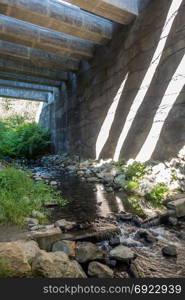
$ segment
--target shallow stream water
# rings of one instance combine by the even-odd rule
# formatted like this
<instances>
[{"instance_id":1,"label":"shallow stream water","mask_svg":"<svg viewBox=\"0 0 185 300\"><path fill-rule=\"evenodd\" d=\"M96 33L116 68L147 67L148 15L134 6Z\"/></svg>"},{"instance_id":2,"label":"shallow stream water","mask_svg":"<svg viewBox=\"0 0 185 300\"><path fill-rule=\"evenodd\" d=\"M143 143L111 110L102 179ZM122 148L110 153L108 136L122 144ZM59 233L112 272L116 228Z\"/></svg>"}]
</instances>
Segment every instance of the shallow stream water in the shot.
<instances>
[{"instance_id":1,"label":"shallow stream water","mask_svg":"<svg viewBox=\"0 0 185 300\"><path fill-rule=\"evenodd\" d=\"M146 228L157 238L158 242L153 244L146 244L136 238L137 232L140 228L131 222L119 222L119 227L121 231L120 238L121 244L132 248L137 253L138 257L136 261L139 272L143 274L146 277L185 277L185 258L184 254L185 244L185 223L183 219L181 226L177 228L164 225ZM79 223L82 222L92 222L100 217L107 217L123 211L133 213L132 208L125 193L121 192L117 193L107 193L102 184L94 184L79 180L73 173L67 174L55 169L36 168L32 171L49 177L49 181L54 180L58 183L58 187L61 191L64 199L68 200L68 205L60 210L57 209L53 211L55 220L63 218L69 220L73 220ZM174 257L168 258L164 257L161 252L162 247L169 245L175 245L177 249L178 255L175 259ZM106 244L106 240L102 243Z\"/></svg>"}]
</instances>

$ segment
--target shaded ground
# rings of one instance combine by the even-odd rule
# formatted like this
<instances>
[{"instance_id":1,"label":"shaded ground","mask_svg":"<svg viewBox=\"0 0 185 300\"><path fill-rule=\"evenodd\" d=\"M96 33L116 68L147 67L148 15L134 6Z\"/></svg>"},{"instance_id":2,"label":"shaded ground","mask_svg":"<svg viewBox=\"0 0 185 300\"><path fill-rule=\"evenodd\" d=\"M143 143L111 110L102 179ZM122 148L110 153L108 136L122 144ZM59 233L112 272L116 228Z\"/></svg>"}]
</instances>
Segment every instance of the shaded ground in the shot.
<instances>
[{"instance_id":1,"label":"shaded ground","mask_svg":"<svg viewBox=\"0 0 185 300\"><path fill-rule=\"evenodd\" d=\"M27 239L29 236L30 232L29 232L25 229L18 228L17 226L0 226L0 242L17 241L15 240Z\"/></svg>"}]
</instances>

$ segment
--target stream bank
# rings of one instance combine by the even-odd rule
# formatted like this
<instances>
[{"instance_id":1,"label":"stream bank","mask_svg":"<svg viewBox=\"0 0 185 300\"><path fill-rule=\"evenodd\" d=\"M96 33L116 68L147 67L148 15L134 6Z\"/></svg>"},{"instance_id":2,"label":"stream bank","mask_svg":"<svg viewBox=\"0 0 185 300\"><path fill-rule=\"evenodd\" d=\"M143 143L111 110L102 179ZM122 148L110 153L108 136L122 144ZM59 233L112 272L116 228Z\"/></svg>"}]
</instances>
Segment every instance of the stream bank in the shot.
<instances>
[{"instance_id":1,"label":"stream bank","mask_svg":"<svg viewBox=\"0 0 185 300\"><path fill-rule=\"evenodd\" d=\"M11 227L1 227L0 241L2 246L8 247L7 242L14 243L19 243L19 240L24 241L24 245L30 245L21 248L32 250L23 251L22 255L28 257L28 253L33 253L29 270L29 274L22 276L47 277L71 277L75 270L76 277L119 277L124 278L133 277L162 277L164 278L185 277L185 261L184 257L185 237L185 219L172 216L168 216L156 226L144 222L147 218L157 216L159 211L153 211L150 206L146 206L145 213L149 214L143 218L134 214L128 200L127 195L122 188L118 188L110 190L104 180L100 179L89 180L92 176L85 177L77 173L82 171L70 164L66 165L45 165L42 161L39 166L37 161L35 166L29 166L35 180L42 180L62 191L62 196L68 200L68 206L61 208L54 205L48 205L47 209L51 212L48 224L44 225L29 226L30 230L25 229L21 230ZM63 268L59 270L57 268L58 263L62 266L64 260L67 262L70 272L65 273ZM44 262L52 260L52 265L50 269L45 269ZM115 169L107 165L104 173L108 173L106 168ZM87 174L89 168L86 164L86 170ZM123 175L118 172L115 176ZM103 175L107 179L109 175ZM60 252L59 257L56 253ZM81 258L86 256L85 260ZM43 270L38 273L41 268Z\"/></svg>"}]
</instances>

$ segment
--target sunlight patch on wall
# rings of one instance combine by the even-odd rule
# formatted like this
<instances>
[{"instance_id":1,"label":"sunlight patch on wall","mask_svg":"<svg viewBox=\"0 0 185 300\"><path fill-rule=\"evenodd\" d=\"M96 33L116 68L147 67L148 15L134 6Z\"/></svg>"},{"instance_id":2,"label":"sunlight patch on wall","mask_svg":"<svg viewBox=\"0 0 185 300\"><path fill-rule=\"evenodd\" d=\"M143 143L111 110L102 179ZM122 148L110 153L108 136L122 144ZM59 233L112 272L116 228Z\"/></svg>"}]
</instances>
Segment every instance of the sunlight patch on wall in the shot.
<instances>
[{"instance_id":1,"label":"sunlight patch on wall","mask_svg":"<svg viewBox=\"0 0 185 300\"><path fill-rule=\"evenodd\" d=\"M37 123L39 123L40 117L43 107L44 103L42 102L40 102L39 107L36 114L35 121Z\"/></svg>"},{"instance_id":2,"label":"sunlight patch on wall","mask_svg":"<svg viewBox=\"0 0 185 300\"><path fill-rule=\"evenodd\" d=\"M106 117L104 121L98 136L96 143L96 159L98 160L102 150L105 144L108 139L111 128L114 121L115 116L118 105L126 83L128 77L128 73L127 73L112 103L109 109Z\"/></svg>"},{"instance_id":3,"label":"sunlight patch on wall","mask_svg":"<svg viewBox=\"0 0 185 300\"><path fill-rule=\"evenodd\" d=\"M158 109L155 115L154 119L153 124L145 142L136 158L137 162L138 161L144 162L150 159L154 151L160 136L164 123L177 99L185 84L185 76L181 76L185 73L185 55L184 55L174 75L167 88L166 92Z\"/></svg>"},{"instance_id":4,"label":"sunlight patch on wall","mask_svg":"<svg viewBox=\"0 0 185 300\"><path fill-rule=\"evenodd\" d=\"M169 10L168 13L162 32L160 39L153 57L151 61L150 65L146 73L139 90L134 100L129 112L122 131L119 137L114 156L114 161L118 161L120 156L120 153L125 141L129 131L132 125L138 111L144 99L149 88L155 73L160 61L166 42L167 39L171 29L175 18L178 12L178 10L183 0L178 0L180 1L173 0Z\"/></svg>"}]
</instances>

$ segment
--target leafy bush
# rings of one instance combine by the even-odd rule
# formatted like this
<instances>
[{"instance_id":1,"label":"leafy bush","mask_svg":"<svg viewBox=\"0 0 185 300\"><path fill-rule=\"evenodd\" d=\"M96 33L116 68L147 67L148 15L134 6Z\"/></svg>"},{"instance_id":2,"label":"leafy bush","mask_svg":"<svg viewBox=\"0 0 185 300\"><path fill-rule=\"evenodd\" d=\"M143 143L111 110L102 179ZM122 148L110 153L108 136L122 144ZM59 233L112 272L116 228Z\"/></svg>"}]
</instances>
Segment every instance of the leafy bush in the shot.
<instances>
[{"instance_id":1,"label":"leafy bush","mask_svg":"<svg viewBox=\"0 0 185 300\"><path fill-rule=\"evenodd\" d=\"M53 200L62 206L66 204L66 201L61 198L60 192L58 192L51 187L47 185L42 181L36 182L31 178L31 173L27 172L13 168L7 168L0 172L0 223L5 224L9 224L24 225L24 218L31 216L32 210L43 211L43 205L45 202Z\"/></svg>"},{"instance_id":2,"label":"leafy bush","mask_svg":"<svg viewBox=\"0 0 185 300\"><path fill-rule=\"evenodd\" d=\"M9 130L8 125L5 123L1 121L0 122L0 157L3 157L7 155L12 156L14 156L14 134L13 130Z\"/></svg>"},{"instance_id":3,"label":"leafy bush","mask_svg":"<svg viewBox=\"0 0 185 300\"><path fill-rule=\"evenodd\" d=\"M128 192L134 192L138 191L140 186L139 182L130 180L126 185L125 188Z\"/></svg>"},{"instance_id":4,"label":"leafy bush","mask_svg":"<svg viewBox=\"0 0 185 300\"><path fill-rule=\"evenodd\" d=\"M25 117L18 114L15 114L9 117L4 119L3 121L10 129L12 128L16 128L16 127L25 123L26 123L26 121Z\"/></svg>"},{"instance_id":5,"label":"leafy bush","mask_svg":"<svg viewBox=\"0 0 185 300\"><path fill-rule=\"evenodd\" d=\"M51 143L49 131L41 127L41 125L36 123L25 123L23 117L15 116L0 122L0 157L8 156L13 157L20 157L33 158L39 155L42 155L49 152Z\"/></svg>"},{"instance_id":6,"label":"leafy bush","mask_svg":"<svg viewBox=\"0 0 185 300\"><path fill-rule=\"evenodd\" d=\"M134 162L132 165L128 165L125 169L125 175L127 180L139 179L143 177L146 173L146 168L144 164L139 162Z\"/></svg>"},{"instance_id":7,"label":"leafy bush","mask_svg":"<svg viewBox=\"0 0 185 300\"><path fill-rule=\"evenodd\" d=\"M37 156L37 155L41 155L49 151L51 142L50 139L50 135L47 129L42 128L40 124L34 123L26 123L28 124L23 124L17 127L16 130L15 150L16 156L21 157L31 158Z\"/></svg>"},{"instance_id":8,"label":"leafy bush","mask_svg":"<svg viewBox=\"0 0 185 300\"><path fill-rule=\"evenodd\" d=\"M131 206L131 211L132 213L137 215L143 218L145 217L145 213L140 202L140 199L138 199L134 197L129 197L128 199Z\"/></svg>"},{"instance_id":9,"label":"leafy bush","mask_svg":"<svg viewBox=\"0 0 185 300\"><path fill-rule=\"evenodd\" d=\"M123 169L126 163L126 160L123 158L121 159L117 162L115 164L116 167L120 169Z\"/></svg>"},{"instance_id":10,"label":"leafy bush","mask_svg":"<svg viewBox=\"0 0 185 300\"><path fill-rule=\"evenodd\" d=\"M160 206L162 201L165 197L167 193L169 190L166 184L164 183L159 183L155 185L150 192L145 195L146 199L150 201L154 206Z\"/></svg>"}]
</instances>

